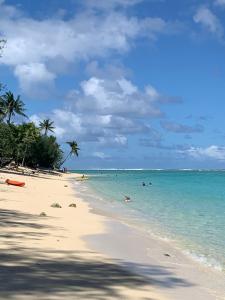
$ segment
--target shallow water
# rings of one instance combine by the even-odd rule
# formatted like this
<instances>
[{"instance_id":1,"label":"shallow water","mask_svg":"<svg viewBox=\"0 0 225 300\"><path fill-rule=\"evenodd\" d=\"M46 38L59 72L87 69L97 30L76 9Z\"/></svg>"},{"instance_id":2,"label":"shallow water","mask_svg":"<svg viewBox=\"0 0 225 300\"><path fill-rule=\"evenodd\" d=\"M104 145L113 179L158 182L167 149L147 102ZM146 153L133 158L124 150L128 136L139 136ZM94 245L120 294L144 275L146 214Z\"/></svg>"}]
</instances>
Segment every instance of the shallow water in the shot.
<instances>
[{"instance_id":1,"label":"shallow water","mask_svg":"<svg viewBox=\"0 0 225 300\"><path fill-rule=\"evenodd\" d=\"M115 214L126 221L142 227L145 230L155 234L160 237L172 240L176 245L189 254L195 259L221 270L225 271L225 171L165 171L161 170L149 171L116 171L85 171L85 174L92 175L85 185L89 188L91 194L94 190L95 198L92 197L92 203L95 207L103 209L106 212ZM129 196L132 201L125 204L124 197L125 195ZM144 181L145 186L141 185ZM83 174L84 170L79 172Z\"/></svg>"}]
</instances>

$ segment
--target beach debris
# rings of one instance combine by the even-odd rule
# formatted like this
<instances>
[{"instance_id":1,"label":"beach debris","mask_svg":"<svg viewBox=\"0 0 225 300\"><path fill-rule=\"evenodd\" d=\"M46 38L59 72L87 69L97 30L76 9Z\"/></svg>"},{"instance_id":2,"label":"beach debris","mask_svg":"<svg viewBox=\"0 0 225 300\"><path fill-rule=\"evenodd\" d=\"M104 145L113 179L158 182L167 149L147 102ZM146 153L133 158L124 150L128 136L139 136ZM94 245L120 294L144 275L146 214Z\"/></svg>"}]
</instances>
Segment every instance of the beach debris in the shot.
<instances>
[{"instance_id":1,"label":"beach debris","mask_svg":"<svg viewBox=\"0 0 225 300\"><path fill-rule=\"evenodd\" d=\"M75 207L76 208L77 207L75 203L72 203L68 206L71 207Z\"/></svg>"},{"instance_id":2,"label":"beach debris","mask_svg":"<svg viewBox=\"0 0 225 300\"><path fill-rule=\"evenodd\" d=\"M44 217L48 216L47 215L45 212L41 212L39 215L39 216Z\"/></svg>"},{"instance_id":3,"label":"beach debris","mask_svg":"<svg viewBox=\"0 0 225 300\"><path fill-rule=\"evenodd\" d=\"M60 204L58 203L53 203L51 206L51 207L56 208L62 208Z\"/></svg>"},{"instance_id":4,"label":"beach debris","mask_svg":"<svg viewBox=\"0 0 225 300\"><path fill-rule=\"evenodd\" d=\"M68 187L68 185L64 185L64 187Z\"/></svg>"},{"instance_id":5,"label":"beach debris","mask_svg":"<svg viewBox=\"0 0 225 300\"><path fill-rule=\"evenodd\" d=\"M130 202L131 200L131 198L130 197L125 195L125 197L124 201L126 202Z\"/></svg>"},{"instance_id":6,"label":"beach debris","mask_svg":"<svg viewBox=\"0 0 225 300\"><path fill-rule=\"evenodd\" d=\"M167 253L165 253L164 256L168 257L172 257Z\"/></svg>"}]
</instances>

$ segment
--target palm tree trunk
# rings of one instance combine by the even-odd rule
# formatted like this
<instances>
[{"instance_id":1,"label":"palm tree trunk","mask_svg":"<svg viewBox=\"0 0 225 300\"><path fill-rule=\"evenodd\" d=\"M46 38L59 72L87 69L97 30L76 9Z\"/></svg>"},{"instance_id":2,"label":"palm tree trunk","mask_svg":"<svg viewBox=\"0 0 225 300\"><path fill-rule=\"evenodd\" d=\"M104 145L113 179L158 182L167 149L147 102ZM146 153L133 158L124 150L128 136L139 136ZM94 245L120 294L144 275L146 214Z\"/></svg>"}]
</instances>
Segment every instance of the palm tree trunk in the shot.
<instances>
[{"instance_id":1,"label":"palm tree trunk","mask_svg":"<svg viewBox=\"0 0 225 300\"><path fill-rule=\"evenodd\" d=\"M10 124L11 120L12 113L10 112L9 111L9 115L7 123Z\"/></svg>"},{"instance_id":2,"label":"palm tree trunk","mask_svg":"<svg viewBox=\"0 0 225 300\"><path fill-rule=\"evenodd\" d=\"M25 159L27 150L27 146L28 148L27 143L26 145L23 158L22 161L22 168L24 165Z\"/></svg>"},{"instance_id":3,"label":"palm tree trunk","mask_svg":"<svg viewBox=\"0 0 225 300\"><path fill-rule=\"evenodd\" d=\"M60 168L62 166L71 154L71 152L69 152L69 153L63 161L62 163L61 161Z\"/></svg>"}]
</instances>

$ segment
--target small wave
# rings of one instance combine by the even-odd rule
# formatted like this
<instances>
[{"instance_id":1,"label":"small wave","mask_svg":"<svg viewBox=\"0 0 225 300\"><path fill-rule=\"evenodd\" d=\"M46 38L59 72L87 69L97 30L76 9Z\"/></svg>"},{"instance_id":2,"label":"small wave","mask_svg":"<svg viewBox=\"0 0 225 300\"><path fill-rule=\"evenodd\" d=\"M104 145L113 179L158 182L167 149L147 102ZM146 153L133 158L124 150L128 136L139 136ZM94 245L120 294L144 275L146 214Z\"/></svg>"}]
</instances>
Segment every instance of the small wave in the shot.
<instances>
[{"instance_id":1,"label":"small wave","mask_svg":"<svg viewBox=\"0 0 225 300\"><path fill-rule=\"evenodd\" d=\"M205 266L213 268L220 272L224 271L224 269L222 265L216 260L212 258L210 258L205 255L201 254L197 254L191 251L186 250L182 252L191 257L194 261L199 262L205 265Z\"/></svg>"}]
</instances>

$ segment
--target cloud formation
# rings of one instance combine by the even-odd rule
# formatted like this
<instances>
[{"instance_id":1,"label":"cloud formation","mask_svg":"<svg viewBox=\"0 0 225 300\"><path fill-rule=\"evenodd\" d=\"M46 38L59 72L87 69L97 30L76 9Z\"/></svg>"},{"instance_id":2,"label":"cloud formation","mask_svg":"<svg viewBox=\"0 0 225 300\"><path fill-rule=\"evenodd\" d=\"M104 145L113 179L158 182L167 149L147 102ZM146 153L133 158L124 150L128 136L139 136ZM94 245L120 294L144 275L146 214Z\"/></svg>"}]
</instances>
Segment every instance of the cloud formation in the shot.
<instances>
[{"instance_id":1,"label":"cloud formation","mask_svg":"<svg viewBox=\"0 0 225 300\"><path fill-rule=\"evenodd\" d=\"M85 5L93 8L103 9L106 10L118 7L127 7L132 6L141 2L143 2L143 0L109 0L105 1L99 0L92 1L94 0L87 0L85 3Z\"/></svg>"},{"instance_id":2,"label":"cloud formation","mask_svg":"<svg viewBox=\"0 0 225 300\"><path fill-rule=\"evenodd\" d=\"M214 4L215 2L215 5L221 6L225 6L225 0L215 0Z\"/></svg>"},{"instance_id":3,"label":"cloud formation","mask_svg":"<svg viewBox=\"0 0 225 300\"><path fill-rule=\"evenodd\" d=\"M28 94L31 92L30 87L32 83L40 84L49 81L51 84L60 72L60 68L56 71L54 65L60 66L60 61L65 69L65 65L82 61L88 62L93 59L106 57L113 53L124 53L130 50L134 41L142 38L146 38L152 41L156 40L159 34L170 32L171 26L161 18L153 18L149 17L142 19L136 17L128 16L124 13L112 9L106 14L99 14L92 10L85 10L68 19L57 17L40 20L25 16L22 12L12 6L6 5L3 0L0 3L0 20L1 36L7 38L7 46L4 53L4 58L1 63L13 68L15 76L18 78L22 89ZM139 2L137 1L113 0L115 1L95 1L95 6L104 6L109 5L113 7L119 5L129 5ZM43 80L40 80L40 72L43 76ZM28 81L28 74L32 76Z\"/></svg>"},{"instance_id":4,"label":"cloud formation","mask_svg":"<svg viewBox=\"0 0 225 300\"><path fill-rule=\"evenodd\" d=\"M93 155L93 157L101 159L110 159L111 156L108 155L103 152L95 152L91 155Z\"/></svg>"},{"instance_id":5,"label":"cloud formation","mask_svg":"<svg viewBox=\"0 0 225 300\"><path fill-rule=\"evenodd\" d=\"M182 151L182 153L186 154L194 158L199 159L211 158L212 159L225 161L225 148L224 146L220 146L212 145L210 146L205 148L201 147L189 147L191 148L184 150L186 151Z\"/></svg>"},{"instance_id":6,"label":"cloud formation","mask_svg":"<svg viewBox=\"0 0 225 300\"><path fill-rule=\"evenodd\" d=\"M32 63L30 64L21 64L16 66L14 70L14 75L18 78L21 88L28 94L36 94L38 93L40 97L40 93L44 94L44 88L48 90L50 90L48 89L54 86L54 84L55 74L49 71L43 63ZM39 86L41 83L42 87L41 91L39 90Z\"/></svg>"},{"instance_id":7,"label":"cloud formation","mask_svg":"<svg viewBox=\"0 0 225 300\"><path fill-rule=\"evenodd\" d=\"M47 115L35 115L31 116L31 120L37 123L41 118L50 117L55 123L56 128L54 133L62 140L66 140L74 136L80 141L99 143L100 146L121 147L127 146L128 136L133 135L138 135L147 134L155 139L160 139L160 134L149 125L150 121L163 116L162 106L163 104L163 96L151 85L151 91L149 89L150 85L141 90L135 85L124 77L116 79L105 79L92 77L87 80L81 82L79 90L73 90L69 92L64 108L55 109Z\"/></svg>"},{"instance_id":8,"label":"cloud formation","mask_svg":"<svg viewBox=\"0 0 225 300\"><path fill-rule=\"evenodd\" d=\"M216 36L221 39L222 38L224 34L224 30L222 25L220 21L214 13L208 8L204 7L200 7L197 11L193 18L196 23L200 24L212 34Z\"/></svg>"},{"instance_id":9,"label":"cloud formation","mask_svg":"<svg viewBox=\"0 0 225 300\"><path fill-rule=\"evenodd\" d=\"M170 132L177 133L187 133L185 134L194 133L200 133L204 131L204 127L202 125L198 124L197 124L193 126L185 125L174 122L166 121L162 121L161 123L161 127L166 130Z\"/></svg>"},{"instance_id":10,"label":"cloud formation","mask_svg":"<svg viewBox=\"0 0 225 300\"><path fill-rule=\"evenodd\" d=\"M138 90L137 86L136 86L128 80L124 78L120 78L116 80L102 79L96 77L92 77L85 81L81 82L81 91L74 90L69 93L68 97L70 104L74 111L79 112L86 113L86 112L106 115L131 116L137 118L141 116L151 116L158 117L163 115L157 104L158 93L154 93L150 94L146 91L143 92Z\"/></svg>"}]
</instances>

